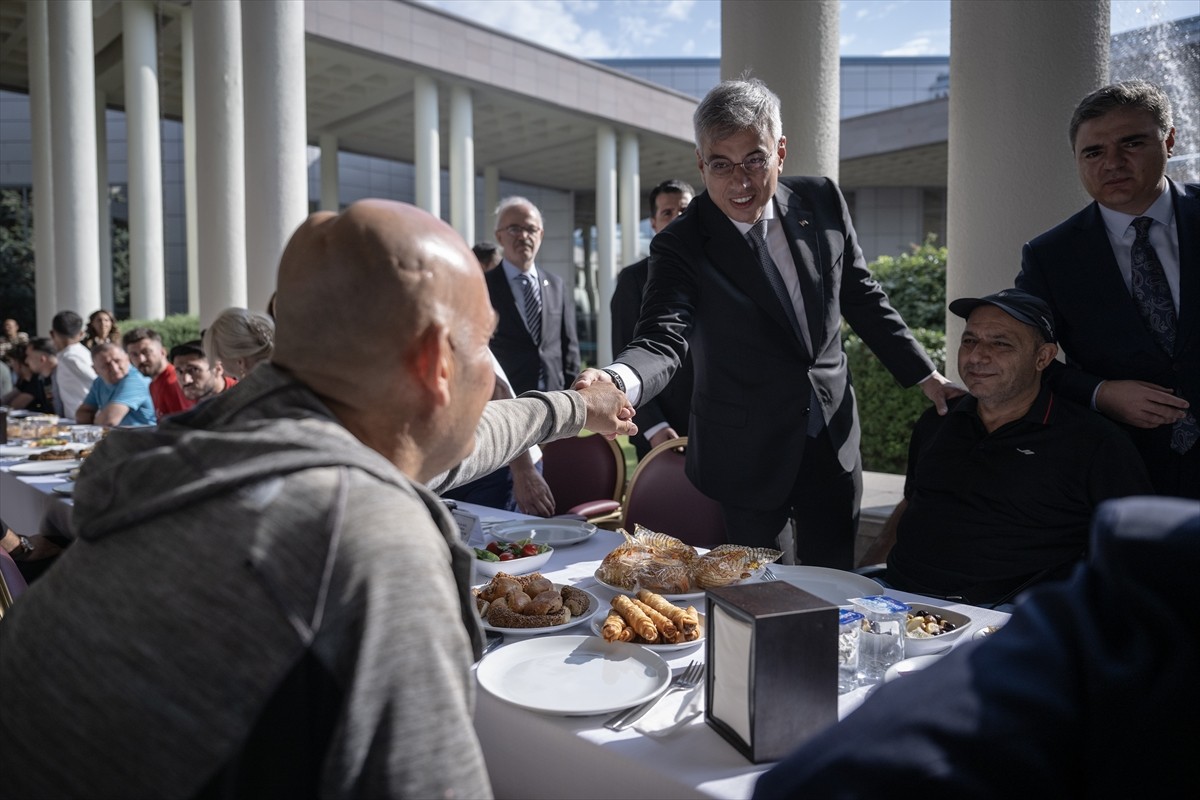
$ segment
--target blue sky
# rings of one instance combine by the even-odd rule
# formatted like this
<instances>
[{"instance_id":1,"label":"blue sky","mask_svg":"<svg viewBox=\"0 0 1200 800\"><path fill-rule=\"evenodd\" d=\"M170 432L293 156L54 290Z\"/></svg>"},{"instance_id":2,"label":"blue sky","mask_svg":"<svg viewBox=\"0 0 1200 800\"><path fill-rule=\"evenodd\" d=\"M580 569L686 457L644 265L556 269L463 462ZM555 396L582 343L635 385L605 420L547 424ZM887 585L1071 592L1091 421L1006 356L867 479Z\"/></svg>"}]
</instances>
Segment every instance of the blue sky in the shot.
<instances>
[{"instance_id":1,"label":"blue sky","mask_svg":"<svg viewBox=\"0 0 1200 800\"><path fill-rule=\"evenodd\" d=\"M720 36L720 0L420 0L440 9L547 47L583 58L719 56ZM948 55L950 33L950 0L843 0L841 7L841 55ZM1199 0L1112 0L1112 31L1116 33L1160 22L1200 14Z\"/></svg>"}]
</instances>

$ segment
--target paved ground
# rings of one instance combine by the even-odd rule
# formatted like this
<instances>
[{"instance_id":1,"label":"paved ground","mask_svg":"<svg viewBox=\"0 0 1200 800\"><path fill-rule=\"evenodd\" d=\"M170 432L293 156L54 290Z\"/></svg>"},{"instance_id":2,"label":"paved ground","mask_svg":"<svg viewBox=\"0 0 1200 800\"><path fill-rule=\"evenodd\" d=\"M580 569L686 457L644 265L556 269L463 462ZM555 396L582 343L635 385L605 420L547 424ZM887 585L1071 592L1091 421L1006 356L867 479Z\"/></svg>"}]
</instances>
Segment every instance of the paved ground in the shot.
<instances>
[{"instance_id":1,"label":"paved ground","mask_svg":"<svg viewBox=\"0 0 1200 800\"><path fill-rule=\"evenodd\" d=\"M860 566L862 557L877 537L882 527L894 508L903 498L903 489L905 476L887 473L871 472L863 472L863 493L861 505L859 532L855 550L856 564Z\"/></svg>"}]
</instances>

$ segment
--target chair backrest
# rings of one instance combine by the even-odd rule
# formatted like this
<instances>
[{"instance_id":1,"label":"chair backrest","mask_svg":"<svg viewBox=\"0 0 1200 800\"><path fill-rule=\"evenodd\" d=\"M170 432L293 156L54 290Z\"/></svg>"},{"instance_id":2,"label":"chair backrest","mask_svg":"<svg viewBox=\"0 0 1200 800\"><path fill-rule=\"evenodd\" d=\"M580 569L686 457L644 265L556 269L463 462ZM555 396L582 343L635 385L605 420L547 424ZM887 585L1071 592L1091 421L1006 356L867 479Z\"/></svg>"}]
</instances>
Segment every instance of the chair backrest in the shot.
<instances>
[{"instance_id":1,"label":"chair backrest","mask_svg":"<svg viewBox=\"0 0 1200 800\"><path fill-rule=\"evenodd\" d=\"M616 442L595 434L557 440L541 445L543 454L543 475L555 499L555 514L569 513L571 509L597 501L612 501L618 505L625 486L625 457Z\"/></svg>"},{"instance_id":2,"label":"chair backrest","mask_svg":"<svg viewBox=\"0 0 1200 800\"><path fill-rule=\"evenodd\" d=\"M684 470L687 436L657 445L639 463L631 477L623 509L622 527L632 532L634 524L639 524L652 530L668 534L696 547L712 548L727 542L725 527L719 503L700 492L686 475Z\"/></svg>"},{"instance_id":3,"label":"chair backrest","mask_svg":"<svg viewBox=\"0 0 1200 800\"><path fill-rule=\"evenodd\" d=\"M28 587L16 563L7 552L0 549L0 617L3 617L4 613L23 592Z\"/></svg>"}]
</instances>

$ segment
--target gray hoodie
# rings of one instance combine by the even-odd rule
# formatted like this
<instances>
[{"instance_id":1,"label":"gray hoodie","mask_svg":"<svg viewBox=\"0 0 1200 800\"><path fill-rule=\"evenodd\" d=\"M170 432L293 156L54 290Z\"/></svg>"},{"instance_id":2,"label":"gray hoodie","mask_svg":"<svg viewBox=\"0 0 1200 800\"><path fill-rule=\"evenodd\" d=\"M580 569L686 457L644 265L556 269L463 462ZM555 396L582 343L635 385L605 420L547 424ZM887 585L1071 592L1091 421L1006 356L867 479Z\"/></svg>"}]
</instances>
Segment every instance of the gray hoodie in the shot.
<instances>
[{"instance_id":1,"label":"gray hoodie","mask_svg":"<svg viewBox=\"0 0 1200 800\"><path fill-rule=\"evenodd\" d=\"M472 560L445 508L429 488L414 483L348 433L309 390L268 364L232 389L154 429L115 431L86 463L75 493L74 527L80 540L22 598L0 625L0 768L12 797L487 797L492 793L472 725L473 684L469 669L482 638L467 593ZM476 450L462 465L434 482L439 489L463 482L505 463L534 442L575 435L586 415L578 393L561 392L490 403L478 428Z\"/></svg>"}]
</instances>

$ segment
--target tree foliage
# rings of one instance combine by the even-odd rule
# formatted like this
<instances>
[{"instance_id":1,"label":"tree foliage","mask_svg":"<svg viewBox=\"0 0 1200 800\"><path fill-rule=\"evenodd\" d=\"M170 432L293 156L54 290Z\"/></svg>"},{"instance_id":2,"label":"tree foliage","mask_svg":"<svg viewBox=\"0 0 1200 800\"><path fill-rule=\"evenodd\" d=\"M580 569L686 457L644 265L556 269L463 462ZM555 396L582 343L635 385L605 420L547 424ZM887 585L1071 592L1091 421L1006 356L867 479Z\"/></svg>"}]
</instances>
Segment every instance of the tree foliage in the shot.
<instances>
[{"instance_id":1,"label":"tree foliage","mask_svg":"<svg viewBox=\"0 0 1200 800\"><path fill-rule=\"evenodd\" d=\"M893 305L900 313L910 328L922 328L945 331L947 249L943 246L937 246L935 234L929 234L921 245L911 245L911 252L897 256L881 256L869 265L871 272L884 289Z\"/></svg>"},{"instance_id":2,"label":"tree foliage","mask_svg":"<svg viewBox=\"0 0 1200 800\"><path fill-rule=\"evenodd\" d=\"M14 318L22 330L33 331L36 312L33 236L31 214L21 189L5 188L0 190L0 319Z\"/></svg>"}]
</instances>

